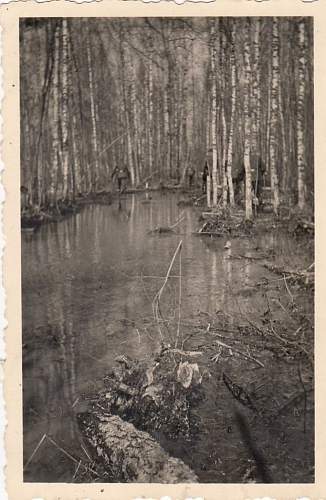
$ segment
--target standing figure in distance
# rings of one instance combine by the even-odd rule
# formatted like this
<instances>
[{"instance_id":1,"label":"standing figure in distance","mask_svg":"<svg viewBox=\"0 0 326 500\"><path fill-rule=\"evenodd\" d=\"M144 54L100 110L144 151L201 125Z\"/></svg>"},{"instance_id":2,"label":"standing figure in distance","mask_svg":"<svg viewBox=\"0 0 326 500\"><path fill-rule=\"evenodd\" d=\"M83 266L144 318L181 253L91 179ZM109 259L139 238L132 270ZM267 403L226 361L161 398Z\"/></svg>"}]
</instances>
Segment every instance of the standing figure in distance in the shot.
<instances>
[{"instance_id":1,"label":"standing figure in distance","mask_svg":"<svg viewBox=\"0 0 326 500\"><path fill-rule=\"evenodd\" d=\"M126 186L126 181L130 176L129 169L125 166L119 166L121 167L116 166L112 173L111 177L112 179L116 178L117 179L118 187L118 192L121 193L125 190Z\"/></svg>"},{"instance_id":2,"label":"standing figure in distance","mask_svg":"<svg viewBox=\"0 0 326 500\"><path fill-rule=\"evenodd\" d=\"M206 160L204 168L202 175L202 192L205 193L206 193L207 185L207 178L209 174L209 169L207 160Z\"/></svg>"},{"instance_id":3,"label":"standing figure in distance","mask_svg":"<svg viewBox=\"0 0 326 500\"><path fill-rule=\"evenodd\" d=\"M187 173L186 171L188 181L188 185L190 189L192 188L195 172L195 170L193 166L189 165L187 168Z\"/></svg>"}]
</instances>

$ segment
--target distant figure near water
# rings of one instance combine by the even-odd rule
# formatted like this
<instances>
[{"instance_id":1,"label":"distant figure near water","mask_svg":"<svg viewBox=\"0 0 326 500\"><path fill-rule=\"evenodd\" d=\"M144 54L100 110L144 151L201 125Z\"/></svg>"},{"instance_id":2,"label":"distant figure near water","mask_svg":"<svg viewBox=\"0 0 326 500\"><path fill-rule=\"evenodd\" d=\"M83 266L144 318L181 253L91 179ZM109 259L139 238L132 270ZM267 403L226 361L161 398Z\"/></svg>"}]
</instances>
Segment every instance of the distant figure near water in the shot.
<instances>
[{"instance_id":1,"label":"distant figure near water","mask_svg":"<svg viewBox=\"0 0 326 500\"><path fill-rule=\"evenodd\" d=\"M209 171L208 162L206 161L202 175L202 192L205 193L206 193L207 185L207 178L209 174Z\"/></svg>"},{"instance_id":2,"label":"distant figure near water","mask_svg":"<svg viewBox=\"0 0 326 500\"><path fill-rule=\"evenodd\" d=\"M264 177L266 173L266 167L264 163L260 157L251 157L251 182L252 186L253 202L259 207L262 203L264 181ZM235 190L235 196L238 197L241 189L241 185L245 183L245 167L243 161L238 167L237 171L232 177L233 182Z\"/></svg>"},{"instance_id":3,"label":"distant figure near water","mask_svg":"<svg viewBox=\"0 0 326 500\"><path fill-rule=\"evenodd\" d=\"M188 182L188 185L190 189L192 188L194 176L195 175L195 171L194 167L190 165L190 166L187 167L186 174Z\"/></svg>"},{"instance_id":4,"label":"distant figure near water","mask_svg":"<svg viewBox=\"0 0 326 500\"><path fill-rule=\"evenodd\" d=\"M125 191L126 187L127 180L130 178L130 174L128 168L125 166L119 166L121 167L116 166L112 173L111 178L113 180L117 180L118 188L118 192L121 193Z\"/></svg>"}]
</instances>

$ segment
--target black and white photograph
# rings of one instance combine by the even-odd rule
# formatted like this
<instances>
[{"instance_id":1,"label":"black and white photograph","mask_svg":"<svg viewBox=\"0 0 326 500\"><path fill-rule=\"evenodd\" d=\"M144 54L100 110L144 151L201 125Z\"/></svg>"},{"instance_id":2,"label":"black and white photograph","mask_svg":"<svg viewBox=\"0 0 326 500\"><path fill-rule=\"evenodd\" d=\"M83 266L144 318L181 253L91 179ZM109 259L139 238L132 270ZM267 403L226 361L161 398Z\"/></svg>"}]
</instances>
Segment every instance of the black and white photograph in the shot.
<instances>
[{"instance_id":1,"label":"black and white photograph","mask_svg":"<svg viewBox=\"0 0 326 500\"><path fill-rule=\"evenodd\" d=\"M21 17L19 21L20 181L22 342L23 481L27 483L241 483L315 483L315 393L314 304L315 300L314 91L314 17L174 17Z\"/></svg>"}]
</instances>

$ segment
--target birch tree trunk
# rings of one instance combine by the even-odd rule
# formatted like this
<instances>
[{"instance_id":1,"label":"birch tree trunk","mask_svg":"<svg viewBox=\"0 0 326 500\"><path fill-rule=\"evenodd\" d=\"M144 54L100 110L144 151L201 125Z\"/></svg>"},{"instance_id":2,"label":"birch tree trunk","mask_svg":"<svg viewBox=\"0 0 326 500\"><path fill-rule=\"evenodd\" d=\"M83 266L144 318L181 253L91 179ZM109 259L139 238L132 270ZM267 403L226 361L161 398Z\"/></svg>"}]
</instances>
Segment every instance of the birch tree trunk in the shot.
<instances>
[{"instance_id":1,"label":"birch tree trunk","mask_svg":"<svg viewBox=\"0 0 326 500\"><path fill-rule=\"evenodd\" d=\"M215 19L213 19L211 23L210 40L211 48L210 46L211 54L211 82L212 104L212 112L211 121L212 125L211 130L212 154L212 180L213 188L212 205L217 206L217 138L216 124L217 116L217 89L216 60L216 42L217 44L216 36L216 32Z\"/></svg>"},{"instance_id":2,"label":"birch tree trunk","mask_svg":"<svg viewBox=\"0 0 326 500\"><path fill-rule=\"evenodd\" d=\"M266 126L265 149L265 155L266 169L269 174L270 174L270 148L271 122L271 74L270 67L271 65L269 63L268 75L268 79L267 100L266 122Z\"/></svg>"},{"instance_id":3,"label":"birch tree trunk","mask_svg":"<svg viewBox=\"0 0 326 500\"><path fill-rule=\"evenodd\" d=\"M168 77L167 100L167 104L169 124L168 139L169 144L168 149L169 154L168 163L168 174L172 179L173 175L173 164L174 142L174 128L172 107L173 97L173 79L172 75L173 69L173 64L169 61Z\"/></svg>"},{"instance_id":4,"label":"birch tree trunk","mask_svg":"<svg viewBox=\"0 0 326 500\"><path fill-rule=\"evenodd\" d=\"M91 112L92 134L93 155L94 162L89 166L93 171L91 176L92 180L92 191L95 192L98 182L99 169L98 154L98 146L97 129L95 109L94 92L94 85L92 63L92 59L90 41L90 36L87 32L86 41L87 60L88 66L88 78L89 88L90 102Z\"/></svg>"},{"instance_id":5,"label":"birch tree trunk","mask_svg":"<svg viewBox=\"0 0 326 500\"><path fill-rule=\"evenodd\" d=\"M252 122L252 145L255 161L255 165L258 161L258 156L260 156L260 142L259 138L260 124L260 59L260 21L258 17L254 24L253 47L253 54L252 77L252 113L253 117Z\"/></svg>"},{"instance_id":6,"label":"birch tree trunk","mask_svg":"<svg viewBox=\"0 0 326 500\"><path fill-rule=\"evenodd\" d=\"M130 171L131 177L131 183L134 187L135 182L139 183L138 166L138 155L137 151L138 147L138 132L136 124L137 120L136 92L135 71L133 61L131 56L128 59L128 78L130 81L130 103L129 110L127 110L129 118L130 137L132 141L132 167Z\"/></svg>"},{"instance_id":7,"label":"birch tree trunk","mask_svg":"<svg viewBox=\"0 0 326 500\"><path fill-rule=\"evenodd\" d=\"M56 31L58 27L56 22L51 21L49 26L46 29L46 60L43 85L41 98L40 121L36 142L36 149L29 155L34 159L32 172L33 176L31 184L32 199L35 207L39 209L46 196L49 187L43 174L44 168L42 155L45 151L48 152L44 146L49 139L45 137L46 133L44 121L48 111L48 107L50 96L50 92L51 78L53 73L54 55L54 39ZM43 76L42 67L42 62L39 58L40 53L40 49L44 43L40 38L40 33L37 34L38 46L35 56L37 66L36 71L40 82ZM31 122L30 115L27 119ZM35 104L32 101L32 106Z\"/></svg>"},{"instance_id":8,"label":"birch tree trunk","mask_svg":"<svg viewBox=\"0 0 326 500\"><path fill-rule=\"evenodd\" d=\"M286 136L285 120L284 115L285 109L283 104L281 83L280 81L279 94L279 116L281 125L282 147L282 187L284 192L287 187L288 180L289 158L287 145Z\"/></svg>"},{"instance_id":9,"label":"birch tree trunk","mask_svg":"<svg viewBox=\"0 0 326 500\"><path fill-rule=\"evenodd\" d=\"M170 149L169 126L169 122L170 124L169 115L169 109L168 92L168 88L166 83L164 86L163 104L164 108L164 146L165 144L164 150L165 162L164 169L165 167L165 172L170 172Z\"/></svg>"},{"instance_id":10,"label":"birch tree trunk","mask_svg":"<svg viewBox=\"0 0 326 500\"><path fill-rule=\"evenodd\" d=\"M275 16L273 19L272 38L272 73L271 96L270 141L270 165L271 187L273 202L273 210L276 216L278 214L279 206L279 189L277 167L277 150L278 118L278 109L279 99L278 95L280 78L279 77L279 43L278 20Z\"/></svg>"},{"instance_id":11,"label":"birch tree trunk","mask_svg":"<svg viewBox=\"0 0 326 500\"><path fill-rule=\"evenodd\" d=\"M189 51L185 40L186 36L185 28L182 34L184 39L182 43L183 53L182 57L183 61L183 66L181 88L181 104L180 127L180 157L182 176L182 182L184 182L187 165L189 158L189 153L187 131L188 107L188 100L189 86L188 77L189 57L188 55Z\"/></svg>"},{"instance_id":12,"label":"birch tree trunk","mask_svg":"<svg viewBox=\"0 0 326 500\"><path fill-rule=\"evenodd\" d=\"M68 48L69 44L68 35L68 22L66 18L63 18L61 22L62 46L62 96L61 120L62 138L62 184L63 182L62 194L63 200L67 202L69 195L68 186L69 151L68 144L68 92L69 94L68 85L68 65L69 61Z\"/></svg>"},{"instance_id":13,"label":"birch tree trunk","mask_svg":"<svg viewBox=\"0 0 326 500\"><path fill-rule=\"evenodd\" d=\"M134 186L135 182L135 170L133 150L133 145L132 122L132 118L130 112L132 108L131 98L130 93L125 89L124 109L125 115L127 134L127 160L128 168L130 175L131 185ZM130 69L129 58L125 68L126 72L125 76L128 82L130 79Z\"/></svg>"},{"instance_id":14,"label":"birch tree trunk","mask_svg":"<svg viewBox=\"0 0 326 500\"><path fill-rule=\"evenodd\" d=\"M60 146L59 139L59 59L60 37L59 25L55 27L54 47L53 80L53 103L52 108L53 112L51 125L52 131L52 143L51 166L49 173L49 200L50 208L53 208L56 202L56 194L58 177L59 155Z\"/></svg>"},{"instance_id":15,"label":"birch tree trunk","mask_svg":"<svg viewBox=\"0 0 326 500\"><path fill-rule=\"evenodd\" d=\"M244 74L245 78L244 101L243 113L244 115L244 152L243 156L244 160L245 176L245 216L246 220L252 219L253 212L252 211L252 193L251 170L250 158L251 142L250 104L250 77L251 73L250 58L250 21L246 19L245 26L244 55Z\"/></svg>"},{"instance_id":16,"label":"birch tree trunk","mask_svg":"<svg viewBox=\"0 0 326 500\"><path fill-rule=\"evenodd\" d=\"M206 113L207 111L206 130L206 156L211 146L211 139L212 135L211 134L212 122L211 118L212 112L212 108L211 104L212 102L211 98L211 94L212 93L208 92L207 97L207 106ZM207 207L211 209L211 166L208 161L209 172L206 181L206 191Z\"/></svg>"},{"instance_id":17,"label":"birch tree trunk","mask_svg":"<svg viewBox=\"0 0 326 500\"><path fill-rule=\"evenodd\" d=\"M221 104L221 125L222 129L221 160L221 170L222 190L222 194L223 206L224 210L227 206L228 196L228 182L226 170L226 165L227 143L227 131L225 113L225 106L223 102Z\"/></svg>"},{"instance_id":18,"label":"birch tree trunk","mask_svg":"<svg viewBox=\"0 0 326 500\"><path fill-rule=\"evenodd\" d=\"M73 115L72 140L73 152L74 161L73 162L74 177L75 183L74 182L75 191L75 195L78 195L81 191L81 170L80 159L79 150L77 146L76 136L77 126L76 117L74 113Z\"/></svg>"},{"instance_id":19,"label":"birch tree trunk","mask_svg":"<svg viewBox=\"0 0 326 500\"><path fill-rule=\"evenodd\" d=\"M207 207L210 208L211 208L212 204L211 199L211 171L209 167L209 172L207 178L206 185L206 189Z\"/></svg>"},{"instance_id":20,"label":"birch tree trunk","mask_svg":"<svg viewBox=\"0 0 326 500\"><path fill-rule=\"evenodd\" d=\"M151 33L148 38L149 54L150 58L148 64L148 125L148 174L151 175L153 168L153 131L154 127L153 112L153 65L152 61L153 53L153 43Z\"/></svg>"},{"instance_id":21,"label":"birch tree trunk","mask_svg":"<svg viewBox=\"0 0 326 500\"><path fill-rule=\"evenodd\" d=\"M301 211L305 208L306 203L305 190L306 184L305 180L306 158L304 131L304 117L305 89L306 58L305 47L305 26L304 19L300 19L298 27L298 48L299 52L298 65L297 115L297 148L298 196L298 207Z\"/></svg>"},{"instance_id":22,"label":"birch tree trunk","mask_svg":"<svg viewBox=\"0 0 326 500\"><path fill-rule=\"evenodd\" d=\"M219 173L220 171L220 181L222 185L222 196L223 208L226 209L228 200L228 182L226 170L227 146L227 129L225 113L225 100L226 96L225 89L225 82L226 76L225 72L226 68L225 37L223 29L222 27L220 30L220 38L219 71L219 88L220 100L219 98L220 106L220 136L219 147L220 151L218 156L220 164ZM218 136L216 139L218 144Z\"/></svg>"},{"instance_id":23,"label":"birch tree trunk","mask_svg":"<svg viewBox=\"0 0 326 500\"><path fill-rule=\"evenodd\" d=\"M194 42L192 39L191 44L190 53L191 80L189 80L189 87L187 99L186 114L186 135L187 147L189 160L194 166L195 162L196 136L195 129L195 89L194 66ZM196 180L197 182L197 175Z\"/></svg>"},{"instance_id":24,"label":"birch tree trunk","mask_svg":"<svg viewBox=\"0 0 326 500\"><path fill-rule=\"evenodd\" d=\"M234 198L234 193L232 177L233 150L234 138L234 127L236 107L236 77L235 54L235 38L234 21L232 21L231 41L230 52L231 78L231 114L229 135L228 142L227 151L226 168L226 172L228 185L230 206L234 207L235 203Z\"/></svg>"}]
</instances>

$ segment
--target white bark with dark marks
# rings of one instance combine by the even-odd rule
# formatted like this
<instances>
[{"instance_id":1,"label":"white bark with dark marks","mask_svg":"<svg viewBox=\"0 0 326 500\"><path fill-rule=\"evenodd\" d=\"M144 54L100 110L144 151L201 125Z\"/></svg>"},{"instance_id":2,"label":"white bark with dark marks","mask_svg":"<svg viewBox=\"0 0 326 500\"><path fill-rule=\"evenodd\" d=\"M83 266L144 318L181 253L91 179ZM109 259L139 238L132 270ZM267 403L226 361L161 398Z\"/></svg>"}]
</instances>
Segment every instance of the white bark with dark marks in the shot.
<instances>
[{"instance_id":1,"label":"white bark with dark marks","mask_svg":"<svg viewBox=\"0 0 326 500\"><path fill-rule=\"evenodd\" d=\"M271 95L271 104L270 147L270 166L271 186L273 205L273 211L277 216L280 202L279 199L279 187L277 167L278 128L278 117L279 95L279 84L280 80L279 63L279 39L278 20L275 16L273 19L272 38L272 72Z\"/></svg>"},{"instance_id":2,"label":"white bark with dark marks","mask_svg":"<svg viewBox=\"0 0 326 500\"><path fill-rule=\"evenodd\" d=\"M245 24L244 59L245 66L244 70L245 76L244 103L243 111L244 115L244 154L243 154L245 173L245 216L246 220L250 220L253 214L252 207L252 194L251 171L250 157L251 147L251 131L250 108L250 78L251 74L250 55L250 25L248 20Z\"/></svg>"},{"instance_id":3,"label":"white bark with dark marks","mask_svg":"<svg viewBox=\"0 0 326 500\"><path fill-rule=\"evenodd\" d=\"M79 420L82 429L94 451L94 455L108 470L114 481L119 482L152 483L174 484L179 483L193 483L198 481L196 474L183 462L179 459L171 457L163 449L147 432L137 430L133 424L123 421L120 417L115 415L106 418L101 421L93 420L92 416L81 414Z\"/></svg>"},{"instance_id":4,"label":"white bark with dark marks","mask_svg":"<svg viewBox=\"0 0 326 500\"><path fill-rule=\"evenodd\" d=\"M305 24L304 19L301 19L298 27L298 46L299 50L298 69L297 113L297 165L298 179L297 183L298 187L298 206L300 210L304 209L306 204L305 195L305 184L306 186L305 177L306 163L305 154L306 156L305 148L304 125L305 99L305 82L306 64L305 41Z\"/></svg>"}]
</instances>

